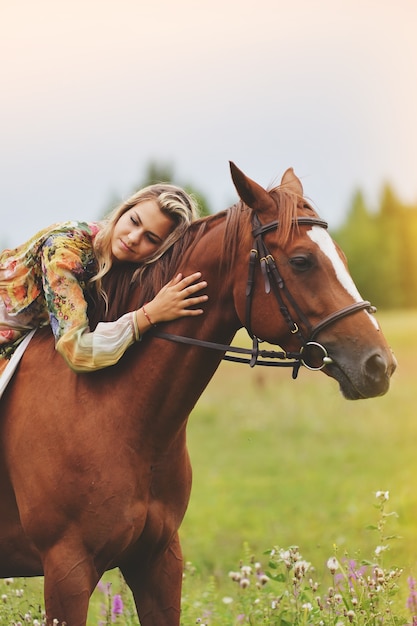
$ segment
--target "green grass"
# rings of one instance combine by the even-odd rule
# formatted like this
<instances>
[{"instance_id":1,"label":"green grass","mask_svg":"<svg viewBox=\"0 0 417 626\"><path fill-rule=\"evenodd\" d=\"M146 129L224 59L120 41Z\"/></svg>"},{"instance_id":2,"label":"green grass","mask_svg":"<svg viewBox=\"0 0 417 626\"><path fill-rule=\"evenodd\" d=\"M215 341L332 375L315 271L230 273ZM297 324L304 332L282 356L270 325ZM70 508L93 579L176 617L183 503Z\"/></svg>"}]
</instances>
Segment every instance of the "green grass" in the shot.
<instances>
[{"instance_id":1,"label":"green grass","mask_svg":"<svg viewBox=\"0 0 417 626\"><path fill-rule=\"evenodd\" d=\"M314 564L318 575L324 574L327 561L336 546L340 554L369 556L376 544L376 536L365 527L375 522L375 491L390 491L389 507L398 513L398 519L390 521L392 532L403 538L392 541L388 561L403 568L398 602L403 606L407 593L407 575L417 575L417 490L414 483L417 473L417 382L414 358L417 353L417 312L389 312L377 316L399 362L390 392L382 398L351 402L342 399L336 382L323 375L302 369L297 381L293 381L289 370L259 367L252 370L247 366L223 362L190 418L188 440L194 475L191 501L180 532L185 560L192 563L185 581L184 625L193 624L200 604L210 604L210 599L234 594L234 584L228 577L228 571L237 569L247 549L262 560L264 552L276 545L285 548L294 544L300 547L303 557ZM89 625L98 624L101 597L97 594L90 613ZM115 572L105 577L118 585ZM225 618L214 623L235 624ZM238 343L246 341L244 334L239 334Z\"/></svg>"},{"instance_id":2,"label":"green grass","mask_svg":"<svg viewBox=\"0 0 417 626\"><path fill-rule=\"evenodd\" d=\"M237 559L246 540L254 550L261 551L278 542L282 545L301 544L307 558L325 558L333 543L366 548L368 538L362 527L372 515L372 494L378 490L390 490L400 517L399 526L405 541L398 548L403 564L412 567L417 556L417 491L414 485L417 463L415 451L417 428L417 391L413 359L417 349L417 315L413 312L380 316L385 333L400 362L390 392L384 397L351 403L343 399L335 382L319 373L302 370L297 381L292 381L288 371L265 367L254 370L225 362L201 399L188 427L189 446L194 472L194 481L191 501L181 534L185 556L204 571L222 575L232 564L224 559L226 554Z\"/></svg>"}]
</instances>

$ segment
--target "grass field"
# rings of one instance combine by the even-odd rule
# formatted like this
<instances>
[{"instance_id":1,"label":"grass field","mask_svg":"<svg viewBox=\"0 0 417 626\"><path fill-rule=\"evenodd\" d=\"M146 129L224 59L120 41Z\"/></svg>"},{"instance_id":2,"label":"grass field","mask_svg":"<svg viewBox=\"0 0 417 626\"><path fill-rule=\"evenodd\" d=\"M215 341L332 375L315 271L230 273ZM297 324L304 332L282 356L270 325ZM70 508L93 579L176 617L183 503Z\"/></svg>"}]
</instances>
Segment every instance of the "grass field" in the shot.
<instances>
[{"instance_id":1,"label":"grass field","mask_svg":"<svg viewBox=\"0 0 417 626\"><path fill-rule=\"evenodd\" d=\"M380 316L384 331L400 362L390 392L384 397L351 403L343 399L335 382L319 373L302 370L297 381L292 380L288 371L271 368L247 369L242 366L225 362L201 399L190 421L188 432L190 452L194 470L194 482L191 502L181 533L185 556L205 571L221 575L233 564L225 562L225 554L236 559L245 540L257 551L262 551L274 544L303 546L308 558L324 558L333 543L365 548L369 539L363 529L373 515L373 493L378 490L390 490L392 503L399 515L399 531L405 538L397 548L403 564L412 567L417 563L417 491L414 484L417 470L416 444L417 424L417 380L414 359L417 349L417 313L393 313Z\"/></svg>"},{"instance_id":2,"label":"grass field","mask_svg":"<svg viewBox=\"0 0 417 626\"><path fill-rule=\"evenodd\" d=\"M319 575L336 546L340 553L368 556L377 544L377 538L366 527L375 522L375 491L389 491L389 509L397 513L399 517L390 519L391 531L402 538L391 541L390 562L404 569L397 601L404 604L407 593L407 575L417 575L417 490L414 482L417 476L417 379L414 358L417 353L417 312L389 312L377 316L399 362L390 391L385 397L351 403L343 399L336 382L321 374L302 370L297 381L293 381L289 370L260 367L252 370L247 366L223 362L192 414L187 431L194 475L191 503L181 529L183 552L193 574L185 579L188 621L183 621L183 625L195 623L200 604L210 593L220 597L233 595L233 584L228 577L228 571L236 569L248 550L259 559L265 558L263 553L277 544L284 548L296 544L307 561L312 562ZM101 598L98 594L90 613L89 624L98 624ZM117 582L114 572L105 578ZM239 335L238 344L245 340L244 335Z\"/></svg>"}]
</instances>

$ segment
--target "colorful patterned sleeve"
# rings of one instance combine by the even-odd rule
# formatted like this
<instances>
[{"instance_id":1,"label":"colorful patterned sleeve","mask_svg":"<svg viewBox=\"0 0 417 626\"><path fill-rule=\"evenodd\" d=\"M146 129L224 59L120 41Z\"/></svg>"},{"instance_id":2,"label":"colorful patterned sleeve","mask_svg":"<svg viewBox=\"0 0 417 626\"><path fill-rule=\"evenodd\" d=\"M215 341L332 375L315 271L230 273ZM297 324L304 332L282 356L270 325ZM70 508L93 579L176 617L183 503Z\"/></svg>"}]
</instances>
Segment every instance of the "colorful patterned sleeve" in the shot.
<instances>
[{"instance_id":1,"label":"colorful patterned sleeve","mask_svg":"<svg viewBox=\"0 0 417 626\"><path fill-rule=\"evenodd\" d=\"M87 305L84 295L85 256L91 253L91 244L80 237L59 233L48 238L43 247L42 254L43 284L47 308L49 312L51 328L55 337L56 349L75 372L85 372L100 369L115 364L137 337L133 314L129 312L114 322L100 322L94 331L90 331L87 316Z\"/></svg>"}]
</instances>

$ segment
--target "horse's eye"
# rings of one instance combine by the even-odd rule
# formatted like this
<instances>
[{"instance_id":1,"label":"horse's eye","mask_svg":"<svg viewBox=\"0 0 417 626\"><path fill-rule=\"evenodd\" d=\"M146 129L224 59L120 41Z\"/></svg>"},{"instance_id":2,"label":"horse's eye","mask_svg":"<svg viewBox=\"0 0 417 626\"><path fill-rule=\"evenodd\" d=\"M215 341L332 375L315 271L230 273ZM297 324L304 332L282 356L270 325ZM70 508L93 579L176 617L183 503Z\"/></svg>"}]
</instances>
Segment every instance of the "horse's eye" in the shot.
<instances>
[{"instance_id":1,"label":"horse's eye","mask_svg":"<svg viewBox=\"0 0 417 626\"><path fill-rule=\"evenodd\" d=\"M290 258L289 261L290 264L295 270L300 271L305 271L309 269L312 265L312 263L308 256L299 256L301 255Z\"/></svg>"}]
</instances>

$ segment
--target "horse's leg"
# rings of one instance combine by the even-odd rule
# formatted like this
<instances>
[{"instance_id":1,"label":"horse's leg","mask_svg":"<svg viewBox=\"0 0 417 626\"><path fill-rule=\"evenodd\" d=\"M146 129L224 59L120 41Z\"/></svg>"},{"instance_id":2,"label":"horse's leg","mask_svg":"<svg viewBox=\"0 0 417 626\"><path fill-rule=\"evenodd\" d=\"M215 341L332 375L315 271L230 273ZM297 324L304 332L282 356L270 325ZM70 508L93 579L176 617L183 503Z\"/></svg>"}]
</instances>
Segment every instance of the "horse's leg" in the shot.
<instances>
[{"instance_id":1,"label":"horse's leg","mask_svg":"<svg viewBox=\"0 0 417 626\"><path fill-rule=\"evenodd\" d=\"M178 535L177 533L164 553L143 567L143 563L135 563L131 560L128 565L120 566L123 575L133 594L141 626L180 626L180 616L181 593L183 570L183 558Z\"/></svg>"},{"instance_id":2,"label":"horse's leg","mask_svg":"<svg viewBox=\"0 0 417 626\"><path fill-rule=\"evenodd\" d=\"M45 607L48 626L52 625L54 620L58 620L59 624L65 623L69 626L85 626L87 617L90 596L100 577L97 573L91 558L83 549L66 541L56 544L47 551L43 558L44 574L44 585Z\"/></svg>"}]
</instances>

